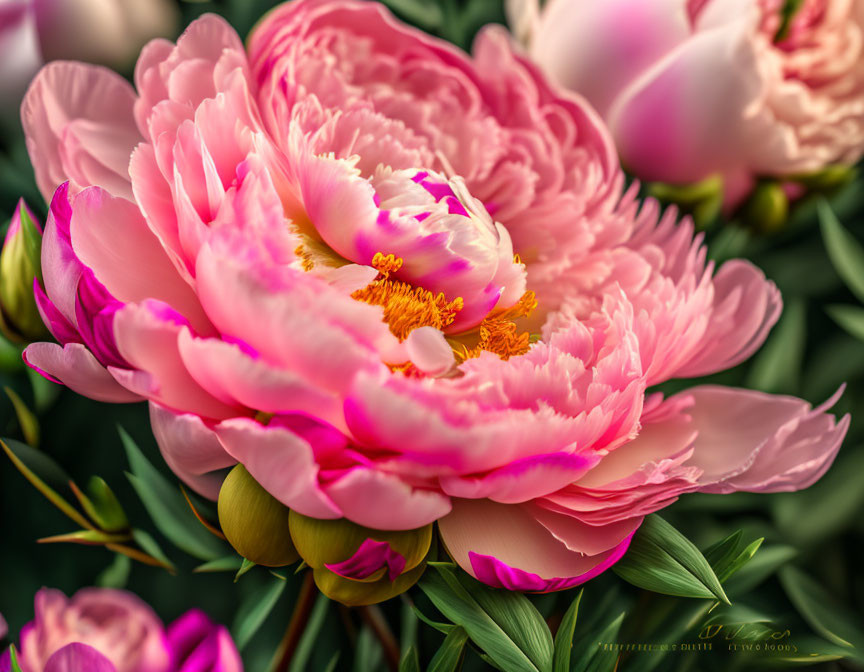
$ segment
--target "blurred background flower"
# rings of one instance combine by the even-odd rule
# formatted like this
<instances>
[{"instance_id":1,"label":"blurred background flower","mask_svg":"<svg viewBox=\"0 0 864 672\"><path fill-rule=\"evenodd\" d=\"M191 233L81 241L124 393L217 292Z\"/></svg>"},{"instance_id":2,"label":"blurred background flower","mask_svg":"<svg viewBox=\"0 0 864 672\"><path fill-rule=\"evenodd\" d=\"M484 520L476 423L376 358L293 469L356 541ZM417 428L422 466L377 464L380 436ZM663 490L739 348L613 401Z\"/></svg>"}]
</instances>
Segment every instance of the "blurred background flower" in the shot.
<instances>
[{"instance_id":1,"label":"blurred background flower","mask_svg":"<svg viewBox=\"0 0 864 672\"><path fill-rule=\"evenodd\" d=\"M122 71L130 68L143 45L155 37L172 37L178 27L180 13L176 3L171 0L4 0L0 5L0 113L8 120L17 116L18 105L29 82L43 63L53 60L70 59L105 65Z\"/></svg>"},{"instance_id":2,"label":"blurred background flower","mask_svg":"<svg viewBox=\"0 0 864 672\"><path fill-rule=\"evenodd\" d=\"M864 3L848 0L612 0L601 2L551 0L540 7L539 0L508 0L513 28L538 64L559 83L586 97L609 125L625 168L642 180L688 185L716 176L722 177L722 198L727 212L742 204L758 185L755 218L776 216L784 195L795 197L817 177L826 179L825 168L852 165L864 153ZM783 191L765 192L764 180L782 183Z\"/></svg>"},{"instance_id":3,"label":"blurred background flower","mask_svg":"<svg viewBox=\"0 0 864 672\"><path fill-rule=\"evenodd\" d=\"M235 647L226 629L213 623L204 613L198 610L188 611L166 629L151 608L135 595L127 591L102 588L89 588L78 591L71 599L59 591L45 588L35 595L35 618L21 630L20 642L15 652L18 668L23 672L241 672L243 667ZM12 650L7 650L0 659L0 672L13 671Z\"/></svg>"}]
</instances>

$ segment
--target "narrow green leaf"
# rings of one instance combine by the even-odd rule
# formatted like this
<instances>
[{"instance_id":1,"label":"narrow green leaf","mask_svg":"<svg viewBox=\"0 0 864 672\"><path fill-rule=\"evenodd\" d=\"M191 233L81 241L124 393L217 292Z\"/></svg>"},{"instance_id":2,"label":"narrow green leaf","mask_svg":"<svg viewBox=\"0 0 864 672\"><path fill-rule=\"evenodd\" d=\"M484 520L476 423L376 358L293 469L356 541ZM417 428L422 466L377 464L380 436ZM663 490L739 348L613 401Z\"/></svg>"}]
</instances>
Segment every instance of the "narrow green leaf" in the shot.
<instances>
[{"instance_id":1,"label":"narrow green leaf","mask_svg":"<svg viewBox=\"0 0 864 672\"><path fill-rule=\"evenodd\" d=\"M729 565L737 556L740 543L743 533L742 529L737 531L720 541L708 547L703 553L704 557L708 560L715 572L719 575L723 569Z\"/></svg>"},{"instance_id":2,"label":"narrow green leaf","mask_svg":"<svg viewBox=\"0 0 864 672\"><path fill-rule=\"evenodd\" d=\"M99 545L118 544L129 540L129 535L125 534L116 535L98 530L91 530L87 529L64 534L41 538L37 543L77 543L87 545Z\"/></svg>"},{"instance_id":3,"label":"narrow green leaf","mask_svg":"<svg viewBox=\"0 0 864 672\"><path fill-rule=\"evenodd\" d=\"M448 634L441 646L435 654L427 668L427 672L454 672L457 670L465 648L468 638L466 631L462 627L457 627Z\"/></svg>"},{"instance_id":4,"label":"narrow green leaf","mask_svg":"<svg viewBox=\"0 0 864 672\"><path fill-rule=\"evenodd\" d=\"M353 664L352 668L353 672L377 672L381 667L383 656L382 647L370 627L363 627L358 635Z\"/></svg>"},{"instance_id":5,"label":"narrow green leaf","mask_svg":"<svg viewBox=\"0 0 864 672\"><path fill-rule=\"evenodd\" d=\"M858 340L864 340L864 308L858 306L836 305L825 306L825 309L829 316L843 329Z\"/></svg>"},{"instance_id":6,"label":"narrow green leaf","mask_svg":"<svg viewBox=\"0 0 864 672\"><path fill-rule=\"evenodd\" d=\"M576 661L572 669L578 672L613 672L616 668L620 653L614 647L626 613L621 613L597 634L584 640L580 645Z\"/></svg>"},{"instance_id":7,"label":"narrow green leaf","mask_svg":"<svg viewBox=\"0 0 864 672\"><path fill-rule=\"evenodd\" d=\"M418 652L413 645L406 649L400 661L399 672L421 672Z\"/></svg>"},{"instance_id":8,"label":"narrow green leaf","mask_svg":"<svg viewBox=\"0 0 864 672\"><path fill-rule=\"evenodd\" d=\"M460 627L451 623L446 623L435 621L423 614L415 605L411 607L421 621L433 628L446 635L454 629Z\"/></svg>"},{"instance_id":9,"label":"narrow green leaf","mask_svg":"<svg viewBox=\"0 0 864 672\"><path fill-rule=\"evenodd\" d=\"M803 300L792 300L784 308L783 315L765 345L755 357L747 378L745 386L765 392L790 394L796 392L799 382L806 339L806 309Z\"/></svg>"},{"instance_id":10,"label":"narrow green leaf","mask_svg":"<svg viewBox=\"0 0 864 672\"><path fill-rule=\"evenodd\" d=\"M728 599L720 582L710 564L694 545L670 524L655 513L647 517L634 536L627 553L613 568L620 577L636 586L656 592L683 597L715 598L729 605Z\"/></svg>"},{"instance_id":11,"label":"narrow green leaf","mask_svg":"<svg viewBox=\"0 0 864 672\"><path fill-rule=\"evenodd\" d=\"M819 204L818 208L823 240L834 268L852 292L857 296L860 301L864 302L864 247L841 225L827 201L823 199Z\"/></svg>"},{"instance_id":12,"label":"narrow green leaf","mask_svg":"<svg viewBox=\"0 0 864 672\"><path fill-rule=\"evenodd\" d=\"M335 672L340 656L341 651L337 651L331 658L327 666L325 667L323 672Z\"/></svg>"},{"instance_id":13,"label":"narrow green leaf","mask_svg":"<svg viewBox=\"0 0 864 672\"><path fill-rule=\"evenodd\" d=\"M286 581L270 580L259 589L249 594L239 607L231 631L238 650L242 651L265 621L287 586Z\"/></svg>"},{"instance_id":14,"label":"narrow green leaf","mask_svg":"<svg viewBox=\"0 0 864 672\"><path fill-rule=\"evenodd\" d=\"M19 662L18 663L17 651L13 643L9 648L10 656L11 668L10 672L22 672Z\"/></svg>"},{"instance_id":15,"label":"narrow green leaf","mask_svg":"<svg viewBox=\"0 0 864 672\"><path fill-rule=\"evenodd\" d=\"M126 587L131 570L131 561L129 557L121 554L115 554L112 562L98 576L95 581L95 584L100 587L107 588L122 589Z\"/></svg>"},{"instance_id":16,"label":"narrow green leaf","mask_svg":"<svg viewBox=\"0 0 864 672\"><path fill-rule=\"evenodd\" d=\"M87 514L101 529L110 532L115 532L129 528L129 521L122 507L113 492L104 480L97 476L93 476L88 483L86 494L80 491L74 483L70 483L74 493Z\"/></svg>"},{"instance_id":17,"label":"narrow green leaf","mask_svg":"<svg viewBox=\"0 0 864 672\"><path fill-rule=\"evenodd\" d=\"M150 463L127 433L120 427L121 437L133 474L126 474L160 532L176 546L185 552L201 560L208 561L224 557L230 549L218 539L212 535L197 521L179 490L175 487Z\"/></svg>"},{"instance_id":18,"label":"narrow green leaf","mask_svg":"<svg viewBox=\"0 0 864 672\"><path fill-rule=\"evenodd\" d=\"M40 436L40 431L38 419L14 390L7 386L4 386L4 390L7 396L12 402L21 430L27 444L34 448L38 447Z\"/></svg>"},{"instance_id":19,"label":"narrow green leaf","mask_svg":"<svg viewBox=\"0 0 864 672\"><path fill-rule=\"evenodd\" d=\"M479 605L499 626L507 635L532 661L541 672L551 672L554 650L552 636L546 623L537 609L523 594L512 591L493 589L474 579L464 572L459 572L455 575L463 586Z\"/></svg>"},{"instance_id":20,"label":"narrow green leaf","mask_svg":"<svg viewBox=\"0 0 864 672\"><path fill-rule=\"evenodd\" d=\"M400 636L400 649L406 652L409 648L417 646L417 633L419 621L417 616L413 609L413 605L409 597L404 593L400 596L402 602Z\"/></svg>"},{"instance_id":21,"label":"narrow green leaf","mask_svg":"<svg viewBox=\"0 0 864 672\"><path fill-rule=\"evenodd\" d=\"M585 589L580 589L576 597L571 604L564 616L559 627L554 640L553 672L569 672L574 633L578 615L579 606Z\"/></svg>"},{"instance_id":22,"label":"narrow green leaf","mask_svg":"<svg viewBox=\"0 0 864 672\"><path fill-rule=\"evenodd\" d=\"M541 672L526 654L480 606L467 592L452 575L448 578L449 570L436 567L437 571L426 572L418 585L430 599L438 610L449 620L465 629L472 641L486 653L498 666L511 672Z\"/></svg>"},{"instance_id":23,"label":"narrow green leaf","mask_svg":"<svg viewBox=\"0 0 864 672\"><path fill-rule=\"evenodd\" d=\"M743 595L750 591L776 572L782 566L795 557L797 553L793 547L782 545L764 547L739 571L726 582L725 588L730 595Z\"/></svg>"},{"instance_id":24,"label":"narrow green leaf","mask_svg":"<svg viewBox=\"0 0 864 672\"><path fill-rule=\"evenodd\" d=\"M159 545L151 535L145 531L140 529L132 529L132 537L142 550L173 571L176 569L174 565L168 557L164 553Z\"/></svg>"},{"instance_id":25,"label":"narrow green leaf","mask_svg":"<svg viewBox=\"0 0 864 672\"><path fill-rule=\"evenodd\" d=\"M752 542L745 547L728 566L718 573L718 577L721 583L725 583L728 579L741 569L752 560L764 541L764 536Z\"/></svg>"},{"instance_id":26,"label":"narrow green leaf","mask_svg":"<svg viewBox=\"0 0 864 672\"><path fill-rule=\"evenodd\" d=\"M854 657L859 660L864 660L864 633L858 620L849 610L808 576L793 566L789 566L782 569L778 575L788 597L803 618L816 632L835 644L855 650Z\"/></svg>"},{"instance_id":27,"label":"narrow green leaf","mask_svg":"<svg viewBox=\"0 0 864 672\"><path fill-rule=\"evenodd\" d=\"M243 557L241 565L234 578L235 583L245 574L251 570L257 564Z\"/></svg>"},{"instance_id":28,"label":"narrow green leaf","mask_svg":"<svg viewBox=\"0 0 864 672\"><path fill-rule=\"evenodd\" d=\"M196 567L192 572L196 573L225 572L232 572L236 573L242 566L244 559L237 555L231 555L202 564Z\"/></svg>"},{"instance_id":29,"label":"narrow green leaf","mask_svg":"<svg viewBox=\"0 0 864 672\"><path fill-rule=\"evenodd\" d=\"M318 640L318 636L323 626L331 602L325 595L319 594L297 647L289 668L289 672L306 672L308 668L308 662Z\"/></svg>"},{"instance_id":30,"label":"narrow green leaf","mask_svg":"<svg viewBox=\"0 0 864 672\"><path fill-rule=\"evenodd\" d=\"M53 472L56 477L55 467L47 468L54 463L48 458L32 447L10 439L0 440L0 445L16 467L29 482L35 487L56 507L68 517L83 528L90 529L95 529L93 525L78 511L35 473L25 462L21 456L25 456L30 464L39 464L46 471Z\"/></svg>"}]
</instances>

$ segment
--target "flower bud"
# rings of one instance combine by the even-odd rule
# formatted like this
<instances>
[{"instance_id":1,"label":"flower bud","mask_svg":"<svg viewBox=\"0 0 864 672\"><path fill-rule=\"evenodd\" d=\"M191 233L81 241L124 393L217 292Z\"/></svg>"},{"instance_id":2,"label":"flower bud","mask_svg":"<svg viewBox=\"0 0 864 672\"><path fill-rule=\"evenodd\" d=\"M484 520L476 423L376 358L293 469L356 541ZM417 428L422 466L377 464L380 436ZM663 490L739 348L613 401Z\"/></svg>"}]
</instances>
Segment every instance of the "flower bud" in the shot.
<instances>
[{"instance_id":1,"label":"flower bud","mask_svg":"<svg viewBox=\"0 0 864 672\"><path fill-rule=\"evenodd\" d=\"M425 568L424 560L429 550L432 537L432 525L405 531L383 531L360 526L345 519L325 520L310 518L291 510L290 519L291 536L301 557L313 569L316 586L327 596L348 606L367 605L385 601L409 589L421 576Z\"/></svg>"},{"instance_id":2,"label":"flower bud","mask_svg":"<svg viewBox=\"0 0 864 672\"><path fill-rule=\"evenodd\" d=\"M34 279L41 280L41 229L33 215L21 199L11 220L0 255L0 330L9 339L16 342L29 342L46 338L48 334L37 308L33 291Z\"/></svg>"},{"instance_id":3,"label":"flower bud","mask_svg":"<svg viewBox=\"0 0 864 672\"><path fill-rule=\"evenodd\" d=\"M698 229L704 229L709 225L719 216L723 204L724 188L723 178L715 175L696 183L677 185L661 182L654 182L646 185L646 192L665 205L674 205L679 208L681 212L691 215Z\"/></svg>"},{"instance_id":4,"label":"flower bud","mask_svg":"<svg viewBox=\"0 0 864 672\"><path fill-rule=\"evenodd\" d=\"M789 200L783 187L780 183L773 181L763 181L756 186L742 208L741 215L745 224L755 231L765 234L775 233L783 228L787 221L789 213Z\"/></svg>"},{"instance_id":5,"label":"flower bud","mask_svg":"<svg viewBox=\"0 0 864 672\"><path fill-rule=\"evenodd\" d=\"M218 498L218 516L222 530L230 544L240 555L256 564L273 567L288 565L296 561L299 557L289 534L289 510L258 484L243 465L238 464L229 473L222 485Z\"/></svg>"},{"instance_id":6,"label":"flower bud","mask_svg":"<svg viewBox=\"0 0 864 672\"><path fill-rule=\"evenodd\" d=\"M793 176L789 179L800 184L809 191L820 192L829 192L840 188L854 181L857 171L854 166L839 164L835 164L815 172Z\"/></svg>"}]
</instances>

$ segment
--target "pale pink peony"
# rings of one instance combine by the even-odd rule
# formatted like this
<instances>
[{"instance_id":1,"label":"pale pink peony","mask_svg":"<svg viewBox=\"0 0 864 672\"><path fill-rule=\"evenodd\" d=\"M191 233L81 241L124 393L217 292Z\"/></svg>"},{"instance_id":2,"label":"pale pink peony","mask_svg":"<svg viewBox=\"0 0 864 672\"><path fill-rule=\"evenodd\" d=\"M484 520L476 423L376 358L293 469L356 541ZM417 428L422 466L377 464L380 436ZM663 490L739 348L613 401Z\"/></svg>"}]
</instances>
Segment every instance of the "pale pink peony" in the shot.
<instances>
[{"instance_id":1,"label":"pale pink peony","mask_svg":"<svg viewBox=\"0 0 864 672\"><path fill-rule=\"evenodd\" d=\"M736 202L758 176L789 176L815 172L831 164L852 164L864 154L864 4L857 0L805 0L786 30L780 31L784 0L550 0L539 10L539 0L507 0L514 29L528 43L531 56L555 81L585 96L608 123L625 166L642 179L688 184L717 173L727 178L727 202Z\"/></svg>"},{"instance_id":2,"label":"pale pink peony","mask_svg":"<svg viewBox=\"0 0 864 672\"><path fill-rule=\"evenodd\" d=\"M29 365L83 394L103 401L149 400L154 433L169 466L196 491L215 498L225 469L239 461L275 497L301 514L388 530L414 529L437 520L447 549L466 571L492 585L539 591L575 586L620 559L643 517L691 491L788 491L809 485L829 467L849 424L797 399L703 386L665 400L645 389L670 378L706 374L736 365L757 350L781 311L778 292L756 267L731 260L715 272L691 226L626 192L612 142L599 119L579 98L555 88L513 50L504 29L487 27L476 40L473 57L397 22L376 2L299 0L273 10L251 35L248 55L234 30L214 15L195 21L176 44L154 41L142 53L136 72L137 91L107 71L67 62L46 67L33 84L22 109L30 151L42 192L53 199L43 242L44 289L36 287L41 313L61 344L37 343L25 351ZM380 563L392 557L369 544Z\"/></svg>"},{"instance_id":3,"label":"pale pink peony","mask_svg":"<svg viewBox=\"0 0 864 672\"><path fill-rule=\"evenodd\" d=\"M226 628L214 624L203 612L193 609L184 614L166 629L151 608L136 596L126 591L101 588L82 589L69 599L59 591L45 588L35 595L35 618L21 630L17 658L23 672L242 672L243 667L235 646ZM10 654L6 652L0 659L0 672L8 672L11 668Z\"/></svg>"}]
</instances>

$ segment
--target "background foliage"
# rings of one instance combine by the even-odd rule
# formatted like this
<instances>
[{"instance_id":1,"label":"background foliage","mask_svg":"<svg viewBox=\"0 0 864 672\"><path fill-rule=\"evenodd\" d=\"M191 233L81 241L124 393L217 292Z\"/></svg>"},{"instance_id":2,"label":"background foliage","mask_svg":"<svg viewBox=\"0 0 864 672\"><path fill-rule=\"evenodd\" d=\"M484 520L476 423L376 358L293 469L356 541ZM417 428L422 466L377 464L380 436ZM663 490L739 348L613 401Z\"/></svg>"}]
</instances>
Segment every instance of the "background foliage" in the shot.
<instances>
[{"instance_id":1,"label":"background foliage","mask_svg":"<svg viewBox=\"0 0 864 672\"><path fill-rule=\"evenodd\" d=\"M864 254L856 241L864 241L864 178L797 205L787 225L770 234L755 233L738 222L716 221L705 230L711 257L719 262L736 255L753 260L782 289L785 313L762 350L749 362L709 380L799 396L818 405L847 383L837 413L853 412L852 428L836 463L821 482L805 492L784 495L686 496L661 515L705 553L713 569L685 568L663 548L672 533L662 528L659 547L645 533L638 548L655 563L648 577L624 563L579 590L527 598L485 590L445 565L429 569L420 589L383 606L383 615L401 645L404 670L488 670L490 662L504 669L550 670L745 670L805 665L824 670L864 669L864 631L861 624L864 584L859 551L864 531L864 424L853 417L864 408ZM193 573L201 562L173 544L182 536L155 524L124 472L135 471L117 429L121 425L173 487L176 481L164 469L151 433L145 405L101 405L34 377L22 367L18 350L5 343L0 344L0 383L15 391L40 420L40 446L81 484L97 473L113 488L133 524L149 533L176 567L176 576L160 568L125 562L103 547L36 545L35 539L71 531L74 526L6 461L0 462L0 607L14 634L32 617L32 596L44 584L70 593L87 584L126 586L148 600L166 621L195 605L232 628L250 672L267 670L301 590L302 579L287 570L280 579L257 567L233 583L229 573ZM378 625L368 617L320 598L311 603L306 630L291 669L372 671L389 667ZM504 21L499 0L387 0L403 19L465 47L481 24ZM19 129L10 129L0 137L0 220L9 218L20 195L42 216L46 208L36 190ZM224 14L243 36L273 3L269 0L182 2L185 22L208 10ZM598 642L695 644L712 650L652 652L603 649ZM0 402L0 435L22 439L24 429L10 400ZM681 582L679 593L703 597L674 597L636 588L621 578L654 589ZM796 650L765 653L766 646L791 644ZM666 392L692 385L673 381ZM736 559L743 566L727 579ZM711 575L724 582L711 590Z\"/></svg>"}]
</instances>

